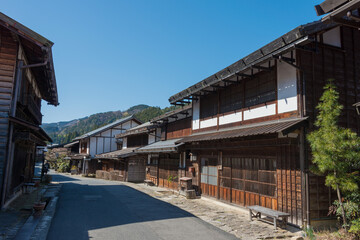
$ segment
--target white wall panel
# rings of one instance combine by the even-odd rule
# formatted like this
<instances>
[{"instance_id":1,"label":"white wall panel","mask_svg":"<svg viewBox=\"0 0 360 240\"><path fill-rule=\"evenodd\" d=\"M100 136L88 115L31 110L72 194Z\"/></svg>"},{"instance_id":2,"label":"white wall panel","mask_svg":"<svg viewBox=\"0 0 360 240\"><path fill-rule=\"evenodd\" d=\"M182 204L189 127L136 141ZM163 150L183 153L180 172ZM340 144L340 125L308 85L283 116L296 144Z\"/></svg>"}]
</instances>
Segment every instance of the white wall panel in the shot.
<instances>
[{"instance_id":1,"label":"white wall panel","mask_svg":"<svg viewBox=\"0 0 360 240\"><path fill-rule=\"evenodd\" d=\"M127 137L123 138L123 149L126 149L127 147L127 138L125 138Z\"/></svg>"},{"instance_id":2,"label":"white wall panel","mask_svg":"<svg viewBox=\"0 0 360 240\"><path fill-rule=\"evenodd\" d=\"M278 113L282 113L286 112L295 111L297 110L297 82L296 69L288 64L283 62L279 61L277 67L277 77L278 99Z\"/></svg>"},{"instance_id":3,"label":"white wall panel","mask_svg":"<svg viewBox=\"0 0 360 240\"><path fill-rule=\"evenodd\" d=\"M97 145L96 154L100 154L104 152L104 138L100 138L100 136L97 140Z\"/></svg>"},{"instance_id":4,"label":"white wall panel","mask_svg":"<svg viewBox=\"0 0 360 240\"><path fill-rule=\"evenodd\" d=\"M219 125L227 124L237 122L242 121L242 112L237 112L235 113L223 116L220 116L219 119Z\"/></svg>"},{"instance_id":5,"label":"white wall panel","mask_svg":"<svg viewBox=\"0 0 360 240\"><path fill-rule=\"evenodd\" d=\"M108 138L104 138L104 142L105 142L104 146L104 150L102 151L106 152L110 152L110 148L111 142L112 139Z\"/></svg>"},{"instance_id":6,"label":"white wall panel","mask_svg":"<svg viewBox=\"0 0 360 240\"><path fill-rule=\"evenodd\" d=\"M338 47L341 47L341 42L340 27L336 27L328 31L323 34L323 42L326 44Z\"/></svg>"},{"instance_id":7,"label":"white wall panel","mask_svg":"<svg viewBox=\"0 0 360 240\"><path fill-rule=\"evenodd\" d=\"M193 101L193 116L192 125L192 129L195 130L200 128L200 100L196 101Z\"/></svg>"},{"instance_id":8,"label":"white wall panel","mask_svg":"<svg viewBox=\"0 0 360 240\"><path fill-rule=\"evenodd\" d=\"M96 139L95 137L91 137L90 140L90 154L93 158L95 156L96 152Z\"/></svg>"},{"instance_id":9,"label":"white wall panel","mask_svg":"<svg viewBox=\"0 0 360 240\"><path fill-rule=\"evenodd\" d=\"M200 128L206 128L208 127L217 126L217 117L213 117L213 118L201 121L200 122Z\"/></svg>"},{"instance_id":10,"label":"white wall panel","mask_svg":"<svg viewBox=\"0 0 360 240\"><path fill-rule=\"evenodd\" d=\"M148 135L148 144L154 143L156 141L155 138L154 134L156 134L154 132Z\"/></svg>"},{"instance_id":11,"label":"white wall panel","mask_svg":"<svg viewBox=\"0 0 360 240\"><path fill-rule=\"evenodd\" d=\"M244 120L248 120L258 118L274 115L276 112L276 104L272 104L270 105L264 106L244 111Z\"/></svg>"}]
</instances>

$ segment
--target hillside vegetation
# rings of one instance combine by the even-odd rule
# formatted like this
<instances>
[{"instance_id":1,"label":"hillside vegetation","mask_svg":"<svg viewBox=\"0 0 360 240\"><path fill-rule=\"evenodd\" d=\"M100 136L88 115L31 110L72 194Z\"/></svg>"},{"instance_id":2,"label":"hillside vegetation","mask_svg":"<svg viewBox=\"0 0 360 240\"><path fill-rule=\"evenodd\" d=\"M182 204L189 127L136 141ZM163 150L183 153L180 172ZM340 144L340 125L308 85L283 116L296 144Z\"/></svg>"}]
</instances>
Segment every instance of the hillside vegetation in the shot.
<instances>
[{"instance_id":1,"label":"hillside vegetation","mask_svg":"<svg viewBox=\"0 0 360 240\"><path fill-rule=\"evenodd\" d=\"M159 107L154 107L142 104L131 107L125 111L113 111L101 113L94 114L84 118L69 121L65 121L54 123L46 123L41 126L46 132L53 140L53 144L61 144L69 142L76 137L81 135L113 122L117 120L134 114L136 118L143 122L147 122L151 119L177 108L173 106L162 109Z\"/></svg>"}]
</instances>

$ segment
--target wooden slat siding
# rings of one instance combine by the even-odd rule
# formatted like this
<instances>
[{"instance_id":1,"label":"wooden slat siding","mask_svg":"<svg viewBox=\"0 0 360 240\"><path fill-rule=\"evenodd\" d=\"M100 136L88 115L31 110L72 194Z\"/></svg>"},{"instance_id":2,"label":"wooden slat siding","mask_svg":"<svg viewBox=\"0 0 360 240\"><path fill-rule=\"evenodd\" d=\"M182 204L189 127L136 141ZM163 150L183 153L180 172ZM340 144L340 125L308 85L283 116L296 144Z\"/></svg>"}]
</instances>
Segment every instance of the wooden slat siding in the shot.
<instances>
[{"instance_id":1,"label":"wooden slat siding","mask_svg":"<svg viewBox=\"0 0 360 240\"><path fill-rule=\"evenodd\" d=\"M7 154L6 155L7 149L8 133L9 125L8 116L11 106L14 79L15 75L16 61L16 57L18 46L16 42L13 39L10 32L4 28L0 26L0 192L2 191L3 181L3 175L4 173Z\"/></svg>"},{"instance_id":2,"label":"wooden slat siding","mask_svg":"<svg viewBox=\"0 0 360 240\"><path fill-rule=\"evenodd\" d=\"M314 53L298 50L297 54L299 57L306 88L306 111L309 118L310 125L308 131L309 132L314 129L313 123L315 122L317 112L316 107L323 91L323 87L327 79L334 78L340 94L339 98L340 102L344 107L339 123L344 127L348 127L360 134L360 118L357 116L356 111L352 104L360 101L360 44L360 33L355 29L345 27L341 27L341 31L342 49L331 48L318 44L318 53ZM326 217L329 205L336 197L335 193L324 185L324 178L311 174L309 178L310 214L310 219ZM309 159L311 160L310 146L307 146L309 154Z\"/></svg>"},{"instance_id":3,"label":"wooden slat siding","mask_svg":"<svg viewBox=\"0 0 360 240\"><path fill-rule=\"evenodd\" d=\"M273 209L277 210L291 214L289 218L289 222L301 226L303 222L302 215L302 210L301 179L301 173L299 165L299 150L297 146L291 145L293 146L285 146L279 147L279 152L277 155L277 199L274 199L271 204ZM276 207L274 206L276 203Z\"/></svg>"},{"instance_id":4,"label":"wooden slat siding","mask_svg":"<svg viewBox=\"0 0 360 240\"><path fill-rule=\"evenodd\" d=\"M167 125L167 129L166 133L167 135L167 139L172 139L179 138L183 137L188 136L191 134L191 129L192 117L188 117L188 118L183 119L172 122Z\"/></svg>"}]
</instances>

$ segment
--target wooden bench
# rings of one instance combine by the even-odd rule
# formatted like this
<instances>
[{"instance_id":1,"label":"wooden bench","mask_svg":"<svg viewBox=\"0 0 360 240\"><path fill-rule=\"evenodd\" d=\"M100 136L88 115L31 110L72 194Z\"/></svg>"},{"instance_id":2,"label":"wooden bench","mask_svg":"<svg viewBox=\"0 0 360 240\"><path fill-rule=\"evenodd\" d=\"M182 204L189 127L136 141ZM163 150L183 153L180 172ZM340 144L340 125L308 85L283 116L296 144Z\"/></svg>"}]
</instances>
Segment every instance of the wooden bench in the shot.
<instances>
[{"instance_id":1,"label":"wooden bench","mask_svg":"<svg viewBox=\"0 0 360 240\"><path fill-rule=\"evenodd\" d=\"M144 183L149 186L154 186L155 184L150 180L144 180Z\"/></svg>"},{"instance_id":2,"label":"wooden bench","mask_svg":"<svg viewBox=\"0 0 360 240\"><path fill-rule=\"evenodd\" d=\"M277 227L277 220L279 220L283 228L286 228L287 224L287 217L291 216L290 215L289 213L286 213L274 210L260 206L256 205L252 206L248 206L250 217L250 221L252 221L252 218L255 217L260 220L260 219L263 220L265 219L261 219L261 215L264 215L268 217L273 218L273 221L275 229L276 231ZM255 212L256 214L253 213Z\"/></svg>"}]
</instances>

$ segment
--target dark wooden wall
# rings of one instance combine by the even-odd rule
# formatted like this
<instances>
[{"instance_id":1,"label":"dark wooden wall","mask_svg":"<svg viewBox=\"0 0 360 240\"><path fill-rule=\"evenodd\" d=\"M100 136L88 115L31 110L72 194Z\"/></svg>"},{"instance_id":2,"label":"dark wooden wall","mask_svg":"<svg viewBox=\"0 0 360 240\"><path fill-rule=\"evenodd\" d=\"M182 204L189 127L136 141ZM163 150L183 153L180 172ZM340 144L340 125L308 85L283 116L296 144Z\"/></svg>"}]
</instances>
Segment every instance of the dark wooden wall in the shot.
<instances>
[{"instance_id":1,"label":"dark wooden wall","mask_svg":"<svg viewBox=\"0 0 360 240\"><path fill-rule=\"evenodd\" d=\"M8 117L11 106L12 97L17 55L18 45L12 37L10 32L6 29L0 26L0 192L2 191L3 179L5 168L7 152L8 134L9 126L9 122Z\"/></svg>"},{"instance_id":2,"label":"dark wooden wall","mask_svg":"<svg viewBox=\"0 0 360 240\"><path fill-rule=\"evenodd\" d=\"M192 117L187 117L189 118L186 118L172 122L167 125L166 138L168 139L172 139L179 138L187 136L191 134L191 125Z\"/></svg>"},{"instance_id":3,"label":"dark wooden wall","mask_svg":"<svg viewBox=\"0 0 360 240\"><path fill-rule=\"evenodd\" d=\"M352 105L360 100L360 31L347 27L341 27L341 39L342 47L340 48L322 44L322 37L317 45L311 43L309 47L318 50L315 52L300 50L297 51L297 60L302 69L300 76L305 85L304 87L305 103L305 116L309 117L309 126L307 132L314 130L314 122L318 112L316 107L323 92L323 88L328 79L333 79L340 93L339 97L340 103L344 106L339 124L344 127L350 128L360 134L360 119ZM310 173L309 185L310 205L310 219L317 219L327 217L328 207L336 197L333 191L324 185L324 178ZM307 145L309 155L308 156L311 162L311 153L309 145Z\"/></svg>"},{"instance_id":4,"label":"dark wooden wall","mask_svg":"<svg viewBox=\"0 0 360 240\"><path fill-rule=\"evenodd\" d=\"M222 161L218 161L216 166L221 166L218 171L218 184L215 186L211 186L201 183L201 193L225 201L242 206L259 205L281 211L286 212L291 214L289 222L299 226L303 225L303 218L305 210L303 204L304 200L302 190L303 189L300 165L299 138L278 138L274 135L266 137L261 136L240 140L226 141L217 143L214 141L191 146L187 146L192 152L197 153L198 162L201 166L201 158L205 157L214 158L220 158L220 151ZM266 160L266 164L272 163L272 166L264 166L264 160ZM250 185L256 185L255 189ZM249 163L255 164L250 167Z\"/></svg>"}]
</instances>

